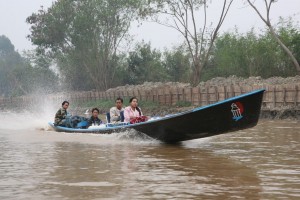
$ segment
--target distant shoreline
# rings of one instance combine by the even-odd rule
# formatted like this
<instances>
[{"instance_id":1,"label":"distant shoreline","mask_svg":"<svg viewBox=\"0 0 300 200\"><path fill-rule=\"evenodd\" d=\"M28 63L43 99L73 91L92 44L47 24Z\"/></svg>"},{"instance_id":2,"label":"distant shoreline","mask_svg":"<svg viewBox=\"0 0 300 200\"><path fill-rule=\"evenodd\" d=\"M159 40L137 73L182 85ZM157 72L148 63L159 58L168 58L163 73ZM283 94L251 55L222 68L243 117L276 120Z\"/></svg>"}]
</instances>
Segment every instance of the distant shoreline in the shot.
<instances>
[{"instance_id":1,"label":"distant shoreline","mask_svg":"<svg viewBox=\"0 0 300 200\"><path fill-rule=\"evenodd\" d=\"M261 114L261 118L268 119L293 119L300 120L300 76L282 78L284 77L274 77L267 79L263 79L260 77L255 77L243 78L234 76L230 76L226 78L222 77L217 77L205 82L200 82L197 87L191 87L188 83L170 82L146 82L140 85L126 85L112 88L102 92L92 91L74 91L52 94L40 94L15 97L0 97L0 110L32 110L37 109L35 105L54 105L58 108L63 100L69 100L74 114L81 115L88 109L98 107L104 114L109 111L110 107L114 106L114 101L116 97L120 97L124 98L124 107L128 105L128 101L130 97L135 96L139 99L139 104L142 109L143 113L149 116L163 116L167 114L171 114L185 111L197 107L203 106L235 96L249 92L256 89L262 88L266 89L263 102Z\"/></svg>"}]
</instances>

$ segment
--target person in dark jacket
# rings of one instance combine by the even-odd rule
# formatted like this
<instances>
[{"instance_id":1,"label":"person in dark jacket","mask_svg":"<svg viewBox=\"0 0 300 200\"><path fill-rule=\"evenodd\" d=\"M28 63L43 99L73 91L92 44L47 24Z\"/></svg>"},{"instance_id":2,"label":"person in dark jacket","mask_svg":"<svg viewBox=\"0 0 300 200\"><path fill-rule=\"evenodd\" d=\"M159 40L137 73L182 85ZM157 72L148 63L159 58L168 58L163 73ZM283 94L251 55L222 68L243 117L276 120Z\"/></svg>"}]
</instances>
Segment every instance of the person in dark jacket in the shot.
<instances>
[{"instance_id":1,"label":"person in dark jacket","mask_svg":"<svg viewBox=\"0 0 300 200\"><path fill-rule=\"evenodd\" d=\"M102 124L102 122L100 118L98 117L99 113L99 109L97 108L93 108L92 111L92 115L88 121L88 125L90 126L95 125L93 126L97 126L101 124Z\"/></svg>"},{"instance_id":2,"label":"person in dark jacket","mask_svg":"<svg viewBox=\"0 0 300 200\"><path fill-rule=\"evenodd\" d=\"M56 112L54 121L54 125L57 126L66 126L66 119L68 114L67 110L69 106L69 102L68 101L64 101L62 104L62 108L61 108Z\"/></svg>"}]
</instances>

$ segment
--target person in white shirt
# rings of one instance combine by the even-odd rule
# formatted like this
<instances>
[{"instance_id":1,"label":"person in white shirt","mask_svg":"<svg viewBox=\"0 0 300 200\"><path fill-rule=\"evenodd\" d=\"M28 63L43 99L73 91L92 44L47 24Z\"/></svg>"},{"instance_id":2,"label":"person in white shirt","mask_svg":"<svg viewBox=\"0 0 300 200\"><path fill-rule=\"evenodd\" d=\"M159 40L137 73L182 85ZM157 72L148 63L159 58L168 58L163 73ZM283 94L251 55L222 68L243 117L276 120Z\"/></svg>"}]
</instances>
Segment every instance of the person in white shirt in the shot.
<instances>
[{"instance_id":1,"label":"person in white shirt","mask_svg":"<svg viewBox=\"0 0 300 200\"><path fill-rule=\"evenodd\" d=\"M110 110L110 117L111 123L114 123L121 122L121 116L120 114L123 110L124 112L123 103L123 99L119 97L115 100L115 107L112 107Z\"/></svg>"}]
</instances>

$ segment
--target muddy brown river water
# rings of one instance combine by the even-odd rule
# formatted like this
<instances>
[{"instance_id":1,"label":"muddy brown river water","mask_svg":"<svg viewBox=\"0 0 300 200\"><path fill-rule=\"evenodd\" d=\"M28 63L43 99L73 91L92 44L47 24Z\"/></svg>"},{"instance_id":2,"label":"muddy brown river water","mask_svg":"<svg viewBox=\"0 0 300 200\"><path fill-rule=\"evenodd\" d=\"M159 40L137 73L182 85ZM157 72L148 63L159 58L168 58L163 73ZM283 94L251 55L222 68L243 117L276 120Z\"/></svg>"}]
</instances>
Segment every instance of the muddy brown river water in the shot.
<instances>
[{"instance_id":1,"label":"muddy brown river water","mask_svg":"<svg viewBox=\"0 0 300 200\"><path fill-rule=\"evenodd\" d=\"M45 121L34 122L29 124L12 115L2 115L0 127L0 199L52 199L108 199L221 199L300 199L300 121L271 121L261 120L257 126L251 129L213 137L183 142L178 145L166 145L154 140L139 137L134 131L108 135L57 133L47 129Z\"/></svg>"}]
</instances>

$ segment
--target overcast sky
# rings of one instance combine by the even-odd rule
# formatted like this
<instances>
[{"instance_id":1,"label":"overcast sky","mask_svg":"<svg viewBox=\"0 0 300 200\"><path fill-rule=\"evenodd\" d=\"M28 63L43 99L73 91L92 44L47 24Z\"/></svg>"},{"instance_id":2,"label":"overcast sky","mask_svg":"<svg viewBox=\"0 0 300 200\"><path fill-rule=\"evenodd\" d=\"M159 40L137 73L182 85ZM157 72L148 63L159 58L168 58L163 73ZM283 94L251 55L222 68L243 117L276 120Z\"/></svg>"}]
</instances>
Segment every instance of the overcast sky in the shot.
<instances>
[{"instance_id":1,"label":"overcast sky","mask_svg":"<svg viewBox=\"0 0 300 200\"><path fill-rule=\"evenodd\" d=\"M0 35L4 35L8 37L19 52L26 50L32 49L33 47L26 37L29 33L29 26L25 21L28 16L35 12L42 6L46 8L52 5L53 0L0 0ZM175 31L154 23L144 23L141 27L137 28L135 25L130 32L134 36L137 41L145 40L146 42L150 41L153 47L158 48L170 47L178 44L183 41L182 37ZM258 29L265 27L252 8L246 6L241 3L245 0L235 0L229 13L222 27L222 31L234 30L233 29L236 25L241 32L247 32L254 26ZM300 21L300 0L280 0L273 5L271 12L271 19L273 23L277 22L279 16L286 17L290 16L293 17L294 21ZM208 10L212 17L218 14L220 9L217 5L213 5ZM264 6L263 0L256 0L256 5ZM215 1L219 4L223 1Z\"/></svg>"}]
</instances>

